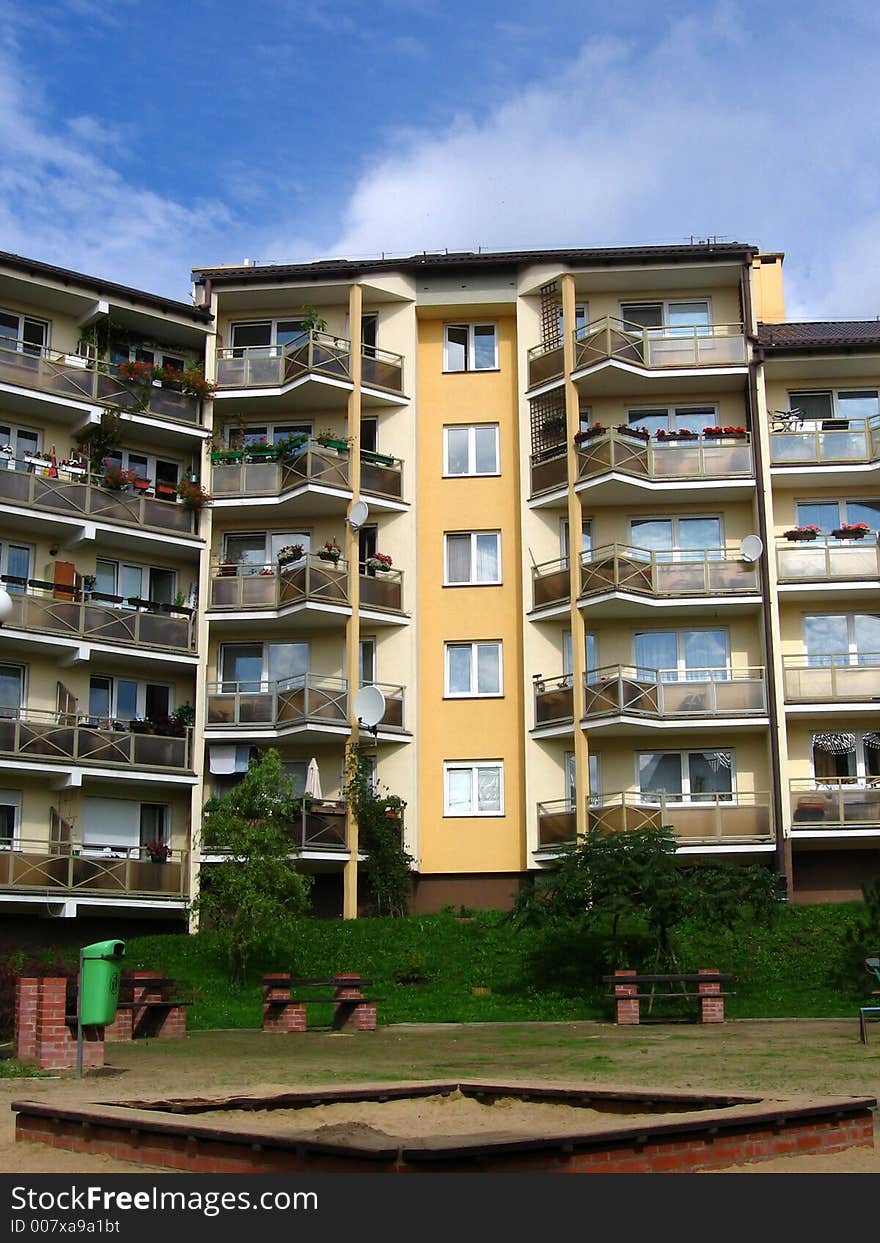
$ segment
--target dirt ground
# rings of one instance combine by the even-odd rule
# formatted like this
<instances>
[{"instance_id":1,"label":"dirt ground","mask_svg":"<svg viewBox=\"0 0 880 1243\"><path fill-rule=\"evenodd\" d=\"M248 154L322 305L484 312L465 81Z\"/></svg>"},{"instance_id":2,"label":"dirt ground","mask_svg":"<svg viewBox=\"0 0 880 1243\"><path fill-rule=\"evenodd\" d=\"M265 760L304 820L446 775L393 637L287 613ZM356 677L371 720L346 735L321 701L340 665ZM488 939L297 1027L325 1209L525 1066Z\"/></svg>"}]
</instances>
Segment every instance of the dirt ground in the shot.
<instances>
[{"instance_id":1,"label":"dirt ground","mask_svg":"<svg viewBox=\"0 0 880 1243\"><path fill-rule=\"evenodd\" d=\"M880 1027L873 1030L869 1047L859 1044L856 1020L744 1020L713 1027L659 1024L627 1029L601 1023L400 1025L358 1034L319 1031L287 1036L248 1031L194 1033L184 1039L107 1046L107 1068L83 1078L0 1079L0 1168L9 1173L152 1173L161 1172L103 1157L81 1155L14 1140L14 1099L63 1103L106 1102L173 1096L259 1095L298 1087L458 1078L518 1080L556 1084L745 1091L773 1097L785 1094L880 1097ZM504 1104L502 1127L498 1109L451 1101L425 1108L417 1129L420 1136L518 1130L537 1106ZM826 1156L793 1157L735 1167L725 1172L880 1173L880 1133L875 1132L875 1149L860 1148ZM397 1135L403 1119L384 1104L381 1115L366 1117L363 1107L333 1106L334 1113L298 1118L297 1129L363 1127Z\"/></svg>"}]
</instances>

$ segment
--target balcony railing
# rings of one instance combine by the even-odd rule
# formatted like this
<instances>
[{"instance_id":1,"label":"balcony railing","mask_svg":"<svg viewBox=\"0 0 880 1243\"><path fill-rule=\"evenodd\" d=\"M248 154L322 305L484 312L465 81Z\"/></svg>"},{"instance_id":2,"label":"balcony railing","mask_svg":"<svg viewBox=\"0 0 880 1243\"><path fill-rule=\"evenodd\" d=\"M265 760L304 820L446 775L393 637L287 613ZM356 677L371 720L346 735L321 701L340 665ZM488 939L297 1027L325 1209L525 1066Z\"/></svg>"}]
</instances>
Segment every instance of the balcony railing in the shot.
<instances>
[{"instance_id":1,"label":"balcony railing","mask_svg":"<svg viewBox=\"0 0 880 1243\"><path fill-rule=\"evenodd\" d=\"M7 587L12 603L12 613L6 624L7 628L18 628L43 634L74 636L100 643L122 644L161 651L194 653L196 644L196 631L192 609L141 600L134 608L121 597L93 593L86 598L77 599L71 590L33 579L25 589L23 580L16 580L7 575L0 577Z\"/></svg>"},{"instance_id":2,"label":"balcony railing","mask_svg":"<svg viewBox=\"0 0 880 1243\"><path fill-rule=\"evenodd\" d=\"M772 432L770 439L770 462L775 465L837 465L851 463L862 464L880 460L880 414L865 418L829 419L818 421L807 427L783 429Z\"/></svg>"},{"instance_id":3,"label":"balcony railing","mask_svg":"<svg viewBox=\"0 0 880 1243\"><path fill-rule=\"evenodd\" d=\"M280 388L306 375L311 374L351 383L351 341L322 331L312 330L283 345L267 346L234 347L217 350L217 388L248 389L265 387ZM361 354L362 383L366 386L379 388L396 393L402 393L403 357L397 353L371 348Z\"/></svg>"},{"instance_id":4,"label":"balcony railing","mask_svg":"<svg viewBox=\"0 0 880 1243\"><path fill-rule=\"evenodd\" d=\"M783 657L784 673L784 695L787 702L813 702L851 700L869 701L877 698L880 691L880 652L787 655Z\"/></svg>"},{"instance_id":5,"label":"balcony railing","mask_svg":"<svg viewBox=\"0 0 880 1243\"><path fill-rule=\"evenodd\" d=\"M186 772L191 770L191 729L185 728L182 736L166 736L131 731L128 722L45 712L22 710L16 715L0 718L0 755L38 761Z\"/></svg>"},{"instance_id":6,"label":"balcony railing","mask_svg":"<svg viewBox=\"0 0 880 1243\"><path fill-rule=\"evenodd\" d=\"M389 612L401 612L403 603L403 571L394 570L370 572L361 565L359 577L360 607Z\"/></svg>"},{"instance_id":7,"label":"balcony railing","mask_svg":"<svg viewBox=\"0 0 880 1243\"><path fill-rule=\"evenodd\" d=\"M173 849L164 863L150 862L144 848L109 848L107 855L103 854L100 847L67 845L47 848L45 841L19 840L13 846L0 848L0 889L35 890L60 894L73 894L82 891L112 895L186 897L188 893L189 851Z\"/></svg>"},{"instance_id":8,"label":"balcony railing","mask_svg":"<svg viewBox=\"0 0 880 1243\"><path fill-rule=\"evenodd\" d=\"M574 334L575 370L592 366L605 360L612 359L648 369L744 366L748 360L746 343L742 323L649 328L611 316L599 319L576 330Z\"/></svg>"},{"instance_id":9,"label":"balcony railing","mask_svg":"<svg viewBox=\"0 0 880 1243\"><path fill-rule=\"evenodd\" d=\"M563 346L560 340L540 344L529 349L527 353L528 379L528 384L530 388L559 379L564 375Z\"/></svg>"},{"instance_id":10,"label":"balcony railing","mask_svg":"<svg viewBox=\"0 0 880 1243\"><path fill-rule=\"evenodd\" d=\"M82 402L103 404L129 411L138 411L194 425L201 423L201 403L199 398L179 391L167 383L136 384L118 377L114 366L98 363L94 357L69 354L20 342L12 343L4 338L0 350L0 382Z\"/></svg>"},{"instance_id":11,"label":"balcony railing","mask_svg":"<svg viewBox=\"0 0 880 1243\"><path fill-rule=\"evenodd\" d=\"M311 554L298 561L282 565L271 563L261 565L219 563L212 568L210 604L211 609L236 610L258 609L275 610L306 602L343 606L348 604L348 564L343 560L333 562Z\"/></svg>"},{"instance_id":12,"label":"balcony railing","mask_svg":"<svg viewBox=\"0 0 880 1243\"><path fill-rule=\"evenodd\" d=\"M720 549L698 550L694 549L652 550L627 545L611 544L584 551L581 555L580 576L580 595L588 597L614 591L660 598L758 593L759 585L756 564L743 561L739 554ZM570 597L568 560L564 558L533 566L533 609L567 602Z\"/></svg>"},{"instance_id":13,"label":"balcony railing","mask_svg":"<svg viewBox=\"0 0 880 1243\"><path fill-rule=\"evenodd\" d=\"M813 779L798 779L790 781L790 799L793 833L818 829L838 830L871 828L880 833L880 784L841 779L837 780L817 781Z\"/></svg>"},{"instance_id":14,"label":"balcony railing","mask_svg":"<svg viewBox=\"0 0 880 1243\"><path fill-rule=\"evenodd\" d=\"M214 460L212 468L212 492L215 497L264 496L278 496L295 488L310 484L347 490L350 486L348 456L343 453L330 453L316 442L310 442L297 456L280 459L252 457L244 451L225 450L226 460ZM363 452L361 456L361 487L364 492L400 499L402 492L400 460L388 456Z\"/></svg>"},{"instance_id":15,"label":"balcony railing","mask_svg":"<svg viewBox=\"0 0 880 1243\"><path fill-rule=\"evenodd\" d=\"M602 832L613 832L669 826L681 844L748 844L774 841L770 797L768 793L705 794L693 795L687 800L668 794L646 795L628 791L590 796L587 811L588 828ZM538 831L539 849L575 843L576 828L574 807L570 799L538 804Z\"/></svg>"},{"instance_id":16,"label":"balcony railing","mask_svg":"<svg viewBox=\"0 0 880 1243\"><path fill-rule=\"evenodd\" d=\"M776 549L778 578L782 582L823 582L874 579L880 575L880 552L875 533L865 538L849 540L824 539L820 538L813 541L799 541L778 540Z\"/></svg>"},{"instance_id":17,"label":"balcony railing","mask_svg":"<svg viewBox=\"0 0 880 1243\"><path fill-rule=\"evenodd\" d=\"M621 714L643 716L658 719L692 717L717 717L763 715L767 710L763 667L682 671L676 670L653 670L632 666L605 666L588 672L585 684L585 714L587 718Z\"/></svg>"},{"instance_id":18,"label":"balcony railing","mask_svg":"<svg viewBox=\"0 0 880 1243\"><path fill-rule=\"evenodd\" d=\"M207 727L237 729L253 725L278 729L312 722L337 724L347 727L349 723L349 705L346 679L308 673L261 685L250 682L221 682L208 685ZM377 684L385 697L386 709L379 726L403 729L404 687L395 685Z\"/></svg>"},{"instance_id":19,"label":"balcony railing","mask_svg":"<svg viewBox=\"0 0 880 1243\"><path fill-rule=\"evenodd\" d=\"M104 522L192 536L194 529L194 512L174 499L165 500L145 495L142 491L112 490L102 486L102 477L93 475L86 469L58 467L58 477L16 469L20 462L0 456L0 501L28 508L80 518L91 518Z\"/></svg>"},{"instance_id":20,"label":"balcony railing","mask_svg":"<svg viewBox=\"0 0 880 1243\"><path fill-rule=\"evenodd\" d=\"M748 433L734 436L698 436L694 438L645 440L612 429L583 440L578 446L578 478L583 480L612 471L639 478L663 480L672 479L682 480L736 477L749 477L753 475L752 451Z\"/></svg>"}]
</instances>

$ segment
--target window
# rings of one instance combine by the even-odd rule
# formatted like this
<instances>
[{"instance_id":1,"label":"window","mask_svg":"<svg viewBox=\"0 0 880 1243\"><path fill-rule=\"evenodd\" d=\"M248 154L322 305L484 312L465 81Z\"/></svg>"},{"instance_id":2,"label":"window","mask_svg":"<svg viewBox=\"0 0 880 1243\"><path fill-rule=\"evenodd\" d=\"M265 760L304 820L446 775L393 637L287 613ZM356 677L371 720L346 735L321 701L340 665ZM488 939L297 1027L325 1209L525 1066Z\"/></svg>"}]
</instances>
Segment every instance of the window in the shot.
<instances>
[{"instance_id":1,"label":"window","mask_svg":"<svg viewBox=\"0 0 880 1243\"><path fill-rule=\"evenodd\" d=\"M224 562L238 565L240 574L247 575L258 574L261 569L275 566L281 548L290 545L302 545L304 557L309 553L311 533L300 531L286 532L264 532L249 534L227 534L224 539L224 547L223 558Z\"/></svg>"},{"instance_id":2,"label":"window","mask_svg":"<svg viewBox=\"0 0 880 1243\"><path fill-rule=\"evenodd\" d=\"M597 636L593 633L585 632L585 669L587 682L596 682L599 676L598 645ZM571 685L571 677L573 670L572 637L570 630L563 632L563 674L567 680L567 685Z\"/></svg>"},{"instance_id":3,"label":"window","mask_svg":"<svg viewBox=\"0 0 880 1243\"><path fill-rule=\"evenodd\" d=\"M693 407L664 407L627 410L627 425L642 428L652 433L684 430L699 433L705 428L717 426L719 421L718 409L714 405Z\"/></svg>"},{"instance_id":4,"label":"window","mask_svg":"<svg viewBox=\"0 0 880 1243\"><path fill-rule=\"evenodd\" d=\"M361 418L360 425L360 447L362 451L373 452L378 452L378 419L374 417Z\"/></svg>"},{"instance_id":5,"label":"window","mask_svg":"<svg viewBox=\"0 0 880 1243\"><path fill-rule=\"evenodd\" d=\"M134 565L99 557L96 561L96 576L95 591L101 595L121 598L123 604L138 600L169 604L173 603L176 593L176 572L161 568Z\"/></svg>"},{"instance_id":6,"label":"window","mask_svg":"<svg viewBox=\"0 0 880 1243\"><path fill-rule=\"evenodd\" d=\"M0 348L27 354L40 354L43 348L48 344L49 326L48 322L14 312L0 311Z\"/></svg>"},{"instance_id":7,"label":"window","mask_svg":"<svg viewBox=\"0 0 880 1243\"><path fill-rule=\"evenodd\" d=\"M168 717L171 711L172 691L168 685L142 682L130 679L92 675L89 684L89 716L93 724L106 726L112 720L125 721L147 718L154 720Z\"/></svg>"},{"instance_id":8,"label":"window","mask_svg":"<svg viewBox=\"0 0 880 1243\"><path fill-rule=\"evenodd\" d=\"M288 687L297 683L302 685L304 676L309 670L310 649L308 642L222 644L219 663L221 686L221 691L227 693L268 691L272 683L284 682Z\"/></svg>"},{"instance_id":9,"label":"window","mask_svg":"<svg viewBox=\"0 0 880 1243\"><path fill-rule=\"evenodd\" d=\"M711 558L722 558L724 551L721 517L689 517L685 518L654 518L634 519L630 520L630 537L634 547L629 550L631 554L637 555L644 550L657 551L659 560L677 560L700 559L687 557L689 552L700 553L707 551Z\"/></svg>"},{"instance_id":10,"label":"window","mask_svg":"<svg viewBox=\"0 0 880 1243\"><path fill-rule=\"evenodd\" d=\"M637 667L637 677L651 681L659 671L662 681L694 680L723 680L729 677L729 639L726 630L684 630L680 631L657 631L636 633L634 637L634 663Z\"/></svg>"},{"instance_id":11,"label":"window","mask_svg":"<svg viewBox=\"0 0 880 1243\"><path fill-rule=\"evenodd\" d=\"M31 573L31 564L32 550L27 546L3 543L0 546L0 571L5 587L10 591L22 591L26 585Z\"/></svg>"},{"instance_id":12,"label":"window","mask_svg":"<svg viewBox=\"0 0 880 1243\"><path fill-rule=\"evenodd\" d=\"M823 615L804 615L804 640L809 666L874 664L880 663L880 616L870 614L840 615Z\"/></svg>"},{"instance_id":13,"label":"window","mask_svg":"<svg viewBox=\"0 0 880 1243\"><path fill-rule=\"evenodd\" d=\"M497 328L495 324L447 324L444 330L444 372L460 372L498 369Z\"/></svg>"},{"instance_id":14,"label":"window","mask_svg":"<svg viewBox=\"0 0 880 1243\"><path fill-rule=\"evenodd\" d=\"M814 733L810 736L814 776L817 782L867 784L874 785L880 778L880 735L872 731L830 729Z\"/></svg>"},{"instance_id":15,"label":"window","mask_svg":"<svg viewBox=\"0 0 880 1243\"><path fill-rule=\"evenodd\" d=\"M461 643L446 643L445 648L445 693L447 697L502 696L502 646L500 641L477 641Z\"/></svg>"},{"instance_id":16,"label":"window","mask_svg":"<svg viewBox=\"0 0 880 1243\"><path fill-rule=\"evenodd\" d=\"M21 812L21 791L0 790L0 849L13 849L18 843L20 830Z\"/></svg>"},{"instance_id":17,"label":"window","mask_svg":"<svg viewBox=\"0 0 880 1243\"><path fill-rule=\"evenodd\" d=\"M363 313L361 321L361 333L362 355L367 358L375 358L377 349L378 321L378 313Z\"/></svg>"},{"instance_id":18,"label":"window","mask_svg":"<svg viewBox=\"0 0 880 1243\"><path fill-rule=\"evenodd\" d=\"M847 425L839 430L846 430L852 420L867 420L880 414L880 402L877 389L863 390L829 390L811 391L788 391L789 409L799 411L802 418L807 422L819 425L827 430L837 430L841 421ZM825 428L829 420L832 426Z\"/></svg>"},{"instance_id":19,"label":"window","mask_svg":"<svg viewBox=\"0 0 880 1243\"><path fill-rule=\"evenodd\" d=\"M136 470L139 478L149 480L157 495L173 499L171 489L175 493L182 469L180 463L141 452L120 449L107 454L105 461L121 470ZM158 485L165 485L164 489Z\"/></svg>"},{"instance_id":20,"label":"window","mask_svg":"<svg viewBox=\"0 0 880 1243\"><path fill-rule=\"evenodd\" d=\"M25 455L38 453L41 443L41 432L8 423L0 426L0 443L11 446L13 455L8 459L0 458L0 467L5 466L24 472L28 470L29 463L25 461ZM2 334L0 335L0 348L3 344Z\"/></svg>"},{"instance_id":21,"label":"window","mask_svg":"<svg viewBox=\"0 0 880 1243\"><path fill-rule=\"evenodd\" d=\"M472 584L497 584L501 582L500 555L500 532L475 532L473 533L449 534L445 536L445 585Z\"/></svg>"},{"instance_id":22,"label":"window","mask_svg":"<svg viewBox=\"0 0 880 1243\"><path fill-rule=\"evenodd\" d=\"M645 800L658 801L661 794L666 796L667 800L679 802L731 801L734 789L734 754L730 751L673 751L669 752L645 752L636 754L640 795Z\"/></svg>"},{"instance_id":23,"label":"window","mask_svg":"<svg viewBox=\"0 0 880 1243\"><path fill-rule=\"evenodd\" d=\"M842 523L855 524L863 521L873 530L880 530L880 502L854 500L826 501L797 501L796 510L798 525L815 524L824 532L829 532L840 527Z\"/></svg>"},{"instance_id":24,"label":"window","mask_svg":"<svg viewBox=\"0 0 880 1243\"><path fill-rule=\"evenodd\" d=\"M312 422L307 422L292 424L282 424L268 423L261 425L249 425L228 430L228 445L232 447L243 447L264 441L272 446L282 440L300 435L310 436L312 432Z\"/></svg>"},{"instance_id":25,"label":"window","mask_svg":"<svg viewBox=\"0 0 880 1243\"><path fill-rule=\"evenodd\" d=\"M647 328L651 335L674 336L692 336L696 328L697 335L709 335L711 323L709 301L652 301L621 303L621 317L627 324Z\"/></svg>"},{"instance_id":26,"label":"window","mask_svg":"<svg viewBox=\"0 0 880 1243\"><path fill-rule=\"evenodd\" d=\"M575 305L575 332L586 326L588 322L589 309L587 303L580 303ZM557 342L562 343L564 336L563 315L562 306L560 305L557 311Z\"/></svg>"},{"instance_id":27,"label":"window","mask_svg":"<svg viewBox=\"0 0 880 1243\"><path fill-rule=\"evenodd\" d=\"M170 837L169 822L169 809L166 805L143 803L140 806L140 846L145 846L149 843L157 841L167 843Z\"/></svg>"},{"instance_id":28,"label":"window","mask_svg":"<svg viewBox=\"0 0 880 1243\"><path fill-rule=\"evenodd\" d=\"M246 350L251 356L262 354L268 356L283 353L285 347L302 345L310 338L301 318L284 319L234 323L230 325L230 340L234 357L244 357Z\"/></svg>"},{"instance_id":29,"label":"window","mask_svg":"<svg viewBox=\"0 0 880 1243\"><path fill-rule=\"evenodd\" d=\"M599 805L601 788L600 777L600 755L591 749L588 756L589 804L595 806ZM568 811L576 811L576 800L577 796L575 758L574 752L565 752L565 759L566 797Z\"/></svg>"},{"instance_id":30,"label":"window","mask_svg":"<svg viewBox=\"0 0 880 1243\"><path fill-rule=\"evenodd\" d=\"M144 362L156 368L165 368L172 371L182 372L186 369L187 361L185 357L174 352L168 352L163 349L153 348L148 349L132 346L130 347L111 347L110 356L110 364L117 364L121 362L134 361Z\"/></svg>"},{"instance_id":31,"label":"window","mask_svg":"<svg viewBox=\"0 0 880 1243\"><path fill-rule=\"evenodd\" d=\"M503 786L503 761L445 761L444 766L444 816L500 816L504 814Z\"/></svg>"},{"instance_id":32,"label":"window","mask_svg":"<svg viewBox=\"0 0 880 1243\"><path fill-rule=\"evenodd\" d=\"M108 851L122 857L129 855L136 857L147 842L154 840L168 841L170 836L170 809L164 805L144 803L134 800L88 796L83 799L83 846L88 852Z\"/></svg>"},{"instance_id":33,"label":"window","mask_svg":"<svg viewBox=\"0 0 880 1243\"><path fill-rule=\"evenodd\" d=\"M569 554L569 526L567 520L563 520L560 525L560 559L564 564L562 568L566 568ZM584 519L581 525L581 553L589 553L592 548L592 530L591 521Z\"/></svg>"},{"instance_id":34,"label":"window","mask_svg":"<svg viewBox=\"0 0 880 1243\"><path fill-rule=\"evenodd\" d=\"M7 718L16 717L24 705L25 668L21 666L0 664L0 717Z\"/></svg>"},{"instance_id":35,"label":"window","mask_svg":"<svg viewBox=\"0 0 880 1243\"><path fill-rule=\"evenodd\" d=\"M359 683L361 687L374 684L376 672L376 639L372 637L360 638L359 645Z\"/></svg>"},{"instance_id":36,"label":"window","mask_svg":"<svg viewBox=\"0 0 880 1243\"><path fill-rule=\"evenodd\" d=\"M466 476L497 475L499 471L499 429L496 423L483 425L451 426L443 428L443 471L445 476Z\"/></svg>"}]
</instances>

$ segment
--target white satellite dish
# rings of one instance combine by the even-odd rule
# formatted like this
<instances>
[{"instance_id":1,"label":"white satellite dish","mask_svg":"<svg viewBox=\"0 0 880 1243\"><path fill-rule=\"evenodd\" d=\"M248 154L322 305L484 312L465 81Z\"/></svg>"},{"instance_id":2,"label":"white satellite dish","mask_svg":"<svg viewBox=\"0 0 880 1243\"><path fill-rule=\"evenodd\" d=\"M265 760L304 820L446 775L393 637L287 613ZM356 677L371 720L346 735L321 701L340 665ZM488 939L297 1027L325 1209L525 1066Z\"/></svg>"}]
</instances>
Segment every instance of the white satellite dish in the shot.
<instances>
[{"instance_id":1,"label":"white satellite dish","mask_svg":"<svg viewBox=\"0 0 880 1243\"><path fill-rule=\"evenodd\" d=\"M11 617L13 610L13 602L11 597L5 589L0 589L0 626Z\"/></svg>"},{"instance_id":2,"label":"white satellite dish","mask_svg":"<svg viewBox=\"0 0 880 1243\"><path fill-rule=\"evenodd\" d=\"M369 508L366 502L362 501L358 501L352 505L351 509L348 516L348 521L353 530L358 530L367 520L369 516Z\"/></svg>"},{"instance_id":3,"label":"white satellite dish","mask_svg":"<svg viewBox=\"0 0 880 1243\"><path fill-rule=\"evenodd\" d=\"M741 556L743 560L750 563L754 563L760 558L764 550L763 542L757 534L749 534L742 539L740 547Z\"/></svg>"},{"instance_id":4,"label":"white satellite dish","mask_svg":"<svg viewBox=\"0 0 880 1243\"><path fill-rule=\"evenodd\" d=\"M374 729L382 719L385 713L386 705L385 697L381 690L375 686L368 685L360 689L354 697L353 710L355 717L359 723L368 729Z\"/></svg>"}]
</instances>

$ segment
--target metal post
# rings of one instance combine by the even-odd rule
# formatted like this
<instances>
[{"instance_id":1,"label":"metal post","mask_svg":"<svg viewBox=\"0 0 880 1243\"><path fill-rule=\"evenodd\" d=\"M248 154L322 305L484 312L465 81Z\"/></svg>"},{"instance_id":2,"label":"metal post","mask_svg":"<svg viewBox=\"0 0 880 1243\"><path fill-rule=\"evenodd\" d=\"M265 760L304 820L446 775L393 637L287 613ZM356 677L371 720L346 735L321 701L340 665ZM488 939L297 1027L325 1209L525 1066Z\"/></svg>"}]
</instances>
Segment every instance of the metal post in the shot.
<instances>
[{"instance_id":1,"label":"metal post","mask_svg":"<svg viewBox=\"0 0 880 1243\"><path fill-rule=\"evenodd\" d=\"M83 991L83 955L81 949L79 955L79 972L77 996L77 1043L76 1066L76 1078L81 1079L83 1072L83 1030L81 1018Z\"/></svg>"}]
</instances>

